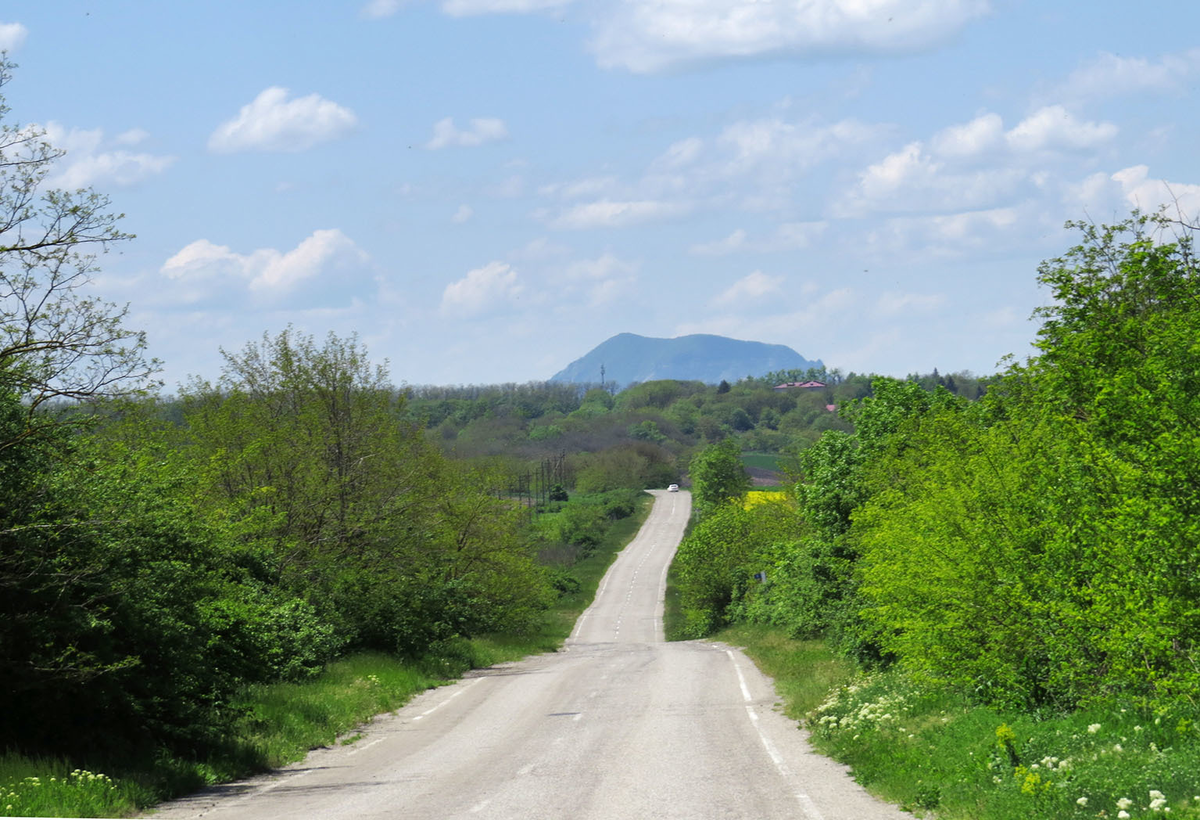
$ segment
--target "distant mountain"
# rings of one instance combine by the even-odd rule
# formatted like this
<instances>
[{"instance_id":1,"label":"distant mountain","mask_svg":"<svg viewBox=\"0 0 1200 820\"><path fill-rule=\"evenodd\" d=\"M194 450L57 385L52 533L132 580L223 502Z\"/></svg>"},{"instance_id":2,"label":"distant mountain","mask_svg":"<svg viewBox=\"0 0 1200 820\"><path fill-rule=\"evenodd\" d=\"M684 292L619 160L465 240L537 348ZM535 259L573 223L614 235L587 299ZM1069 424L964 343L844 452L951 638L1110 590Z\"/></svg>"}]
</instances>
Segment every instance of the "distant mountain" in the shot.
<instances>
[{"instance_id":1,"label":"distant mountain","mask_svg":"<svg viewBox=\"0 0 1200 820\"><path fill-rule=\"evenodd\" d=\"M601 382L601 367L604 367L604 380L625 387L632 383L663 379L695 380L716 384L724 380L732 382L747 376L760 376L773 371L824 366L820 360L808 360L787 346L739 340L714 335L698 334L669 339L645 337L630 333L622 333L608 339L552 377L551 382L596 383Z\"/></svg>"}]
</instances>

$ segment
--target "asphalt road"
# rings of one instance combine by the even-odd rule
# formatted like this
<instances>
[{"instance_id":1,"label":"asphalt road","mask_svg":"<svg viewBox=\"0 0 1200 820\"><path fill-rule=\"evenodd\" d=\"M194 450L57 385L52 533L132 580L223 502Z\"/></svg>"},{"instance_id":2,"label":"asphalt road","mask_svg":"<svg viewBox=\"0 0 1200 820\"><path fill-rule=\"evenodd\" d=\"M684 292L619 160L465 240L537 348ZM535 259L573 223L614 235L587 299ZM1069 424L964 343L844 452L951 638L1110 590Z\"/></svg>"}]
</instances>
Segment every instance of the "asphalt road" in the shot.
<instances>
[{"instance_id":1,"label":"asphalt road","mask_svg":"<svg viewBox=\"0 0 1200 820\"><path fill-rule=\"evenodd\" d=\"M796 724L776 711L773 686L740 651L709 642L664 643L662 636L662 602L666 571L689 516L690 494L657 491L654 508L638 536L620 555L562 651L476 672L458 683L425 692L396 713L378 717L352 746L316 750L303 762L259 778L222 786L162 806L154 816L164 818L511 818L802 818L809 820L880 820L912 817L867 795L838 764L811 752Z\"/></svg>"}]
</instances>

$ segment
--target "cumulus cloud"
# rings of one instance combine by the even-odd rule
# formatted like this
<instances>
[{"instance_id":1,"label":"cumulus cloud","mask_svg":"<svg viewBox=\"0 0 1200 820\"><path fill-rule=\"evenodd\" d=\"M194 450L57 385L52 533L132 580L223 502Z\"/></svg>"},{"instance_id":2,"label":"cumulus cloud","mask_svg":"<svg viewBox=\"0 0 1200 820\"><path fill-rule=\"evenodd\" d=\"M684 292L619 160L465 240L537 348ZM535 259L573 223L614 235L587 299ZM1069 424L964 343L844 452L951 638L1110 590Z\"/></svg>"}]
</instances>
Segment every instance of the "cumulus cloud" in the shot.
<instances>
[{"instance_id":1,"label":"cumulus cloud","mask_svg":"<svg viewBox=\"0 0 1200 820\"><path fill-rule=\"evenodd\" d=\"M1140 57L1124 57L1106 52L1072 72L1065 81L1052 90L1053 97L1071 99L1106 98L1126 94L1147 92L1156 93L1172 93L1186 90L1189 80L1200 73L1200 47L1182 53L1164 55L1155 61Z\"/></svg>"},{"instance_id":2,"label":"cumulus cloud","mask_svg":"<svg viewBox=\"0 0 1200 820\"><path fill-rule=\"evenodd\" d=\"M913 142L861 172L856 186L834 205L835 214L854 217L877 211L965 210L979 208L1013 192L1026 176L1021 169L1001 167L978 170L953 170L927 152L921 142Z\"/></svg>"},{"instance_id":3,"label":"cumulus cloud","mask_svg":"<svg viewBox=\"0 0 1200 820\"><path fill-rule=\"evenodd\" d=\"M228 247L203 239L190 243L166 261L160 271L167 278L183 284L201 286L200 292L218 287L223 281L230 285L239 285L260 296L269 299L289 293L301 284L346 267L365 264L369 257L350 239L338 229L316 230L292 250L284 252L271 248L258 249L248 254L238 254Z\"/></svg>"},{"instance_id":4,"label":"cumulus cloud","mask_svg":"<svg viewBox=\"0 0 1200 820\"><path fill-rule=\"evenodd\" d=\"M986 113L965 124L951 126L938 133L932 140L933 148L938 154L949 157L973 157L992 150L1002 145L1004 138L1002 117L993 113Z\"/></svg>"},{"instance_id":5,"label":"cumulus cloud","mask_svg":"<svg viewBox=\"0 0 1200 820\"><path fill-rule=\"evenodd\" d=\"M988 10L986 0L930 0L917 4L904 0L783 0L749 3L739 0L614 0L597 21L591 47L602 67L621 67L639 73L655 72L686 63L776 55L859 54L910 52L926 49L946 40Z\"/></svg>"},{"instance_id":6,"label":"cumulus cloud","mask_svg":"<svg viewBox=\"0 0 1200 820\"><path fill-rule=\"evenodd\" d=\"M1012 247L1014 234L1027 235L1038 226L1037 217L1019 208L1000 208L925 216L888 218L867 233L859 245L875 254L890 259L916 253L927 259L954 259Z\"/></svg>"},{"instance_id":7,"label":"cumulus cloud","mask_svg":"<svg viewBox=\"0 0 1200 820\"><path fill-rule=\"evenodd\" d=\"M273 86L264 90L250 103L241 108L238 116L220 125L208 140L210 150L220 153L231 153L243 151L296 152L307 150L320 144L346 136L357 126L357 118L351 110L315 94L289 99L288 89Z\"/></svg>"},{"instance_id":8,"label":"cumulus cloud","mask_svg":"<svg viewBox=\"0 0 1200 820\"><path fill-rule=\"evenodd\" d=\"M471 119L470 129L460 130L454 124L453 118L447 117L435 123L433 136L426 144L426 149L435 150L451 146L464 147L474 147L487 143L508 138L508 131L503 121L495 118L481 118Z\"/></svg>"},{"instance_id":9,"label":"cumulus cloud","mask_svg":"<svg viewBox=\"0 0 1200 820\"><path fill-rule=\"evenodd\" d=\"M56 166L47 183L53 187L69 189L83 188L101 184L124 186L133 185L163 172L176 161L176 157L142 152L133 152L117 146L132 146L145 140L148 135L140 129L129 130L110 140L105 139L103 130L68 129L58 123L50 122L44 128L46 139L53 145L67 153Z\"/></svg>"},{"instance_id":10,"label":"cumulus cloud","mask_svg":"<svg viewBox=\"0 0 1200 820\"><path fill-rule=\"evenodd\" d=\"M606 253L595 259L578 260L568 265L565 272L566 278L583 284L588 296L588 301L591 306L598 306L611 303L630 292L636 281L637 263L623 260L611 253Z\"/></svg>"},{"instance_id":11,"label":"cumulus cloud","mask_svg":"<svg viewBox=\"0 0 1200 820\"><path fill-rule=\"evenodd\" d=\"M451 218L451 221L455 224L463 224L470 220L474 213L473 209L468 205L462 203Z\"/></svg>"},{"instance_id":12,"label":"cumulus cloud","mask_svg":"<svg viewBox=\"0 0 1200 820\"><path fill-rule=\"evenodd\" d=\"M19 23L0 23L0 51L14 51L22 45L27 36L28 32L27 28L23 25Z\"/></svg>"},{"instance_id":13,"label":"cumulus cloud","mask_svg":"<svg viewBox=\"0 0 1200 820\"><path fill-rule=\"evenodd\" d=\"M1164 207L1172 215L1180 214L1187 220L1193 222L1200 218L1200 185L1150 178L1148 166L1140 165L1120 170L1110 177L1119 187L1128 206L1150 213Z\"/></svg>"},{"instance_id":14,"label":"cumulus cloud","mask_svg":"<svg viewBox=\"0 0 1200 820\"><path fill-rule=\"evenodd\" d=\"M1006 131L1000 115L985 112L969 122L944 128L927 143L915 140L861 171L853 188L841 196L834 206L834 214L853 217L879 211L945 211L958 212L992 208L1024 186L1044 187L1051 178L1052 167L1046 161L1055 156L1090 152L1112 141L1119 129L1112 123L1081 120L1060 104L1042 107Z\"/></svg>"},{"instance_id":15,"label":"cumulus cloud","mask_svg":"<svg viewBox=\"0 0 1200 820\"><path fill-rule=\"evenodd\" d=\"M670 218L687 212L691 208L686 203L648 200L618 201L610 200L602 200L571 207L550 222L552 226L561 229L582 229L624 227L630 225Z\"/></svg>"},{"instance_id":16,"label":"cumulus cloud","mask_svg":"<svg viewBox=\"0 0 1200 820\"><path fill-rule=\"evenodd\" d=\"M482 267L469 271L465 277L446 286L444 290L441 305L441 315L463 318L475 317L491 312L514 299L521 293L522 287L518 280L517 271L508 264L500 261L493 261Z\"/></svg>"},{"instance_id":17,"label":"cumulus cloud","mask_svg":"<svg viewBox=\"0 0 1200 820\"><path fill-rule=\"evenodd\" d=\"M729 176L742 176L748 173L765 172L772 175L783 173L791 176L797 171L806 170L825 160L844 154L847 148L868 142L879 135L881 129L853 120L843 120L829 125L812 118L799 122L788 122L778 117L737 122L725 128L716 141L726 153L725 173Z\"/></svg>"},{"instance_id":18,"label":"cumulus cloud","mask_svg":"<svg viewBox=\"0 0 1200 820\"><path fill-rule=\"evenodd\" d=\"M770 276L757 269L736 282L730 287L712 300L713 305L724 305L734 302L756 301L768 296L781 293L784 276Z\"/></svg>"},{"instance_id":19,"label":"cumulus cloud","mask_svg":"<svg viewBox=\"0 0 1200 820\"><path fill-rule=\"evenodd\" d=\"M1082 122L1060 105L1050 105L1042 108L1022 121L1005 135L1005 139L1014 150L1024 152L1061 149L1072 150L1090 148L1112 139L1117 133L1117 126L1111 123Z\"/></svg>"}]
</instances>

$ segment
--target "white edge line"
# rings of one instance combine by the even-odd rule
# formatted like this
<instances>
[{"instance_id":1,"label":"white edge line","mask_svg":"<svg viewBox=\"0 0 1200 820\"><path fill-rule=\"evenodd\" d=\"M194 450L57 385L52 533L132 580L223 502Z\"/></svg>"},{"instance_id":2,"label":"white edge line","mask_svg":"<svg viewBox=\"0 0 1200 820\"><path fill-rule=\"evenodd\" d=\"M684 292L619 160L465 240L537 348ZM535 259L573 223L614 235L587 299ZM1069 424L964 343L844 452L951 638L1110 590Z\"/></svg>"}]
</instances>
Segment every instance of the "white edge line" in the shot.
<instances>
[{"instance_id":1,"label":"white edge line","mask_svg":"<svg viewBox=\"0 0 1200 820\"><path fill-rule=\"evenodd\" d=\"M739 663L732 650L725 650L732 663L736 672L748 715L766 751L778 770L785 780L792 781L793 778L783 758L763 730L757 716L752 707L752 698ZM811 820L824 820L823 816L809 796L804 792L793 786L793 792L805 815Z\"/></svg>"}]
</instances>

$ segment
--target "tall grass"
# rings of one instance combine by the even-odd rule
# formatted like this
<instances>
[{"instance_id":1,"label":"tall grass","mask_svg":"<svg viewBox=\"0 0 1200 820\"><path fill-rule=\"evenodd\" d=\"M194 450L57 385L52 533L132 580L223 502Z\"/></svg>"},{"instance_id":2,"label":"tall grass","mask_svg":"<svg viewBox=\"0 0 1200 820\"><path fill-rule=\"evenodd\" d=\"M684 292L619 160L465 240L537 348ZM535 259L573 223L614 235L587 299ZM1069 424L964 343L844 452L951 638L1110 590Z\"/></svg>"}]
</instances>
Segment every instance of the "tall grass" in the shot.
<instances>
[{"instance_id":1,"label":"tall grass","mask_svg":"<svg viewBox=\"0 0 1200 820\"><path fill-rule=\"evenodd\" d=\"M99 816L115 817L128 815L135 811L142 795L135 784L116 782L105 774L71 767L68 763L54 758L28 757L13 753L0 754L0 814L7 816L40 817L70 816L74 817Z\"/></svg>"}]
</instances>

